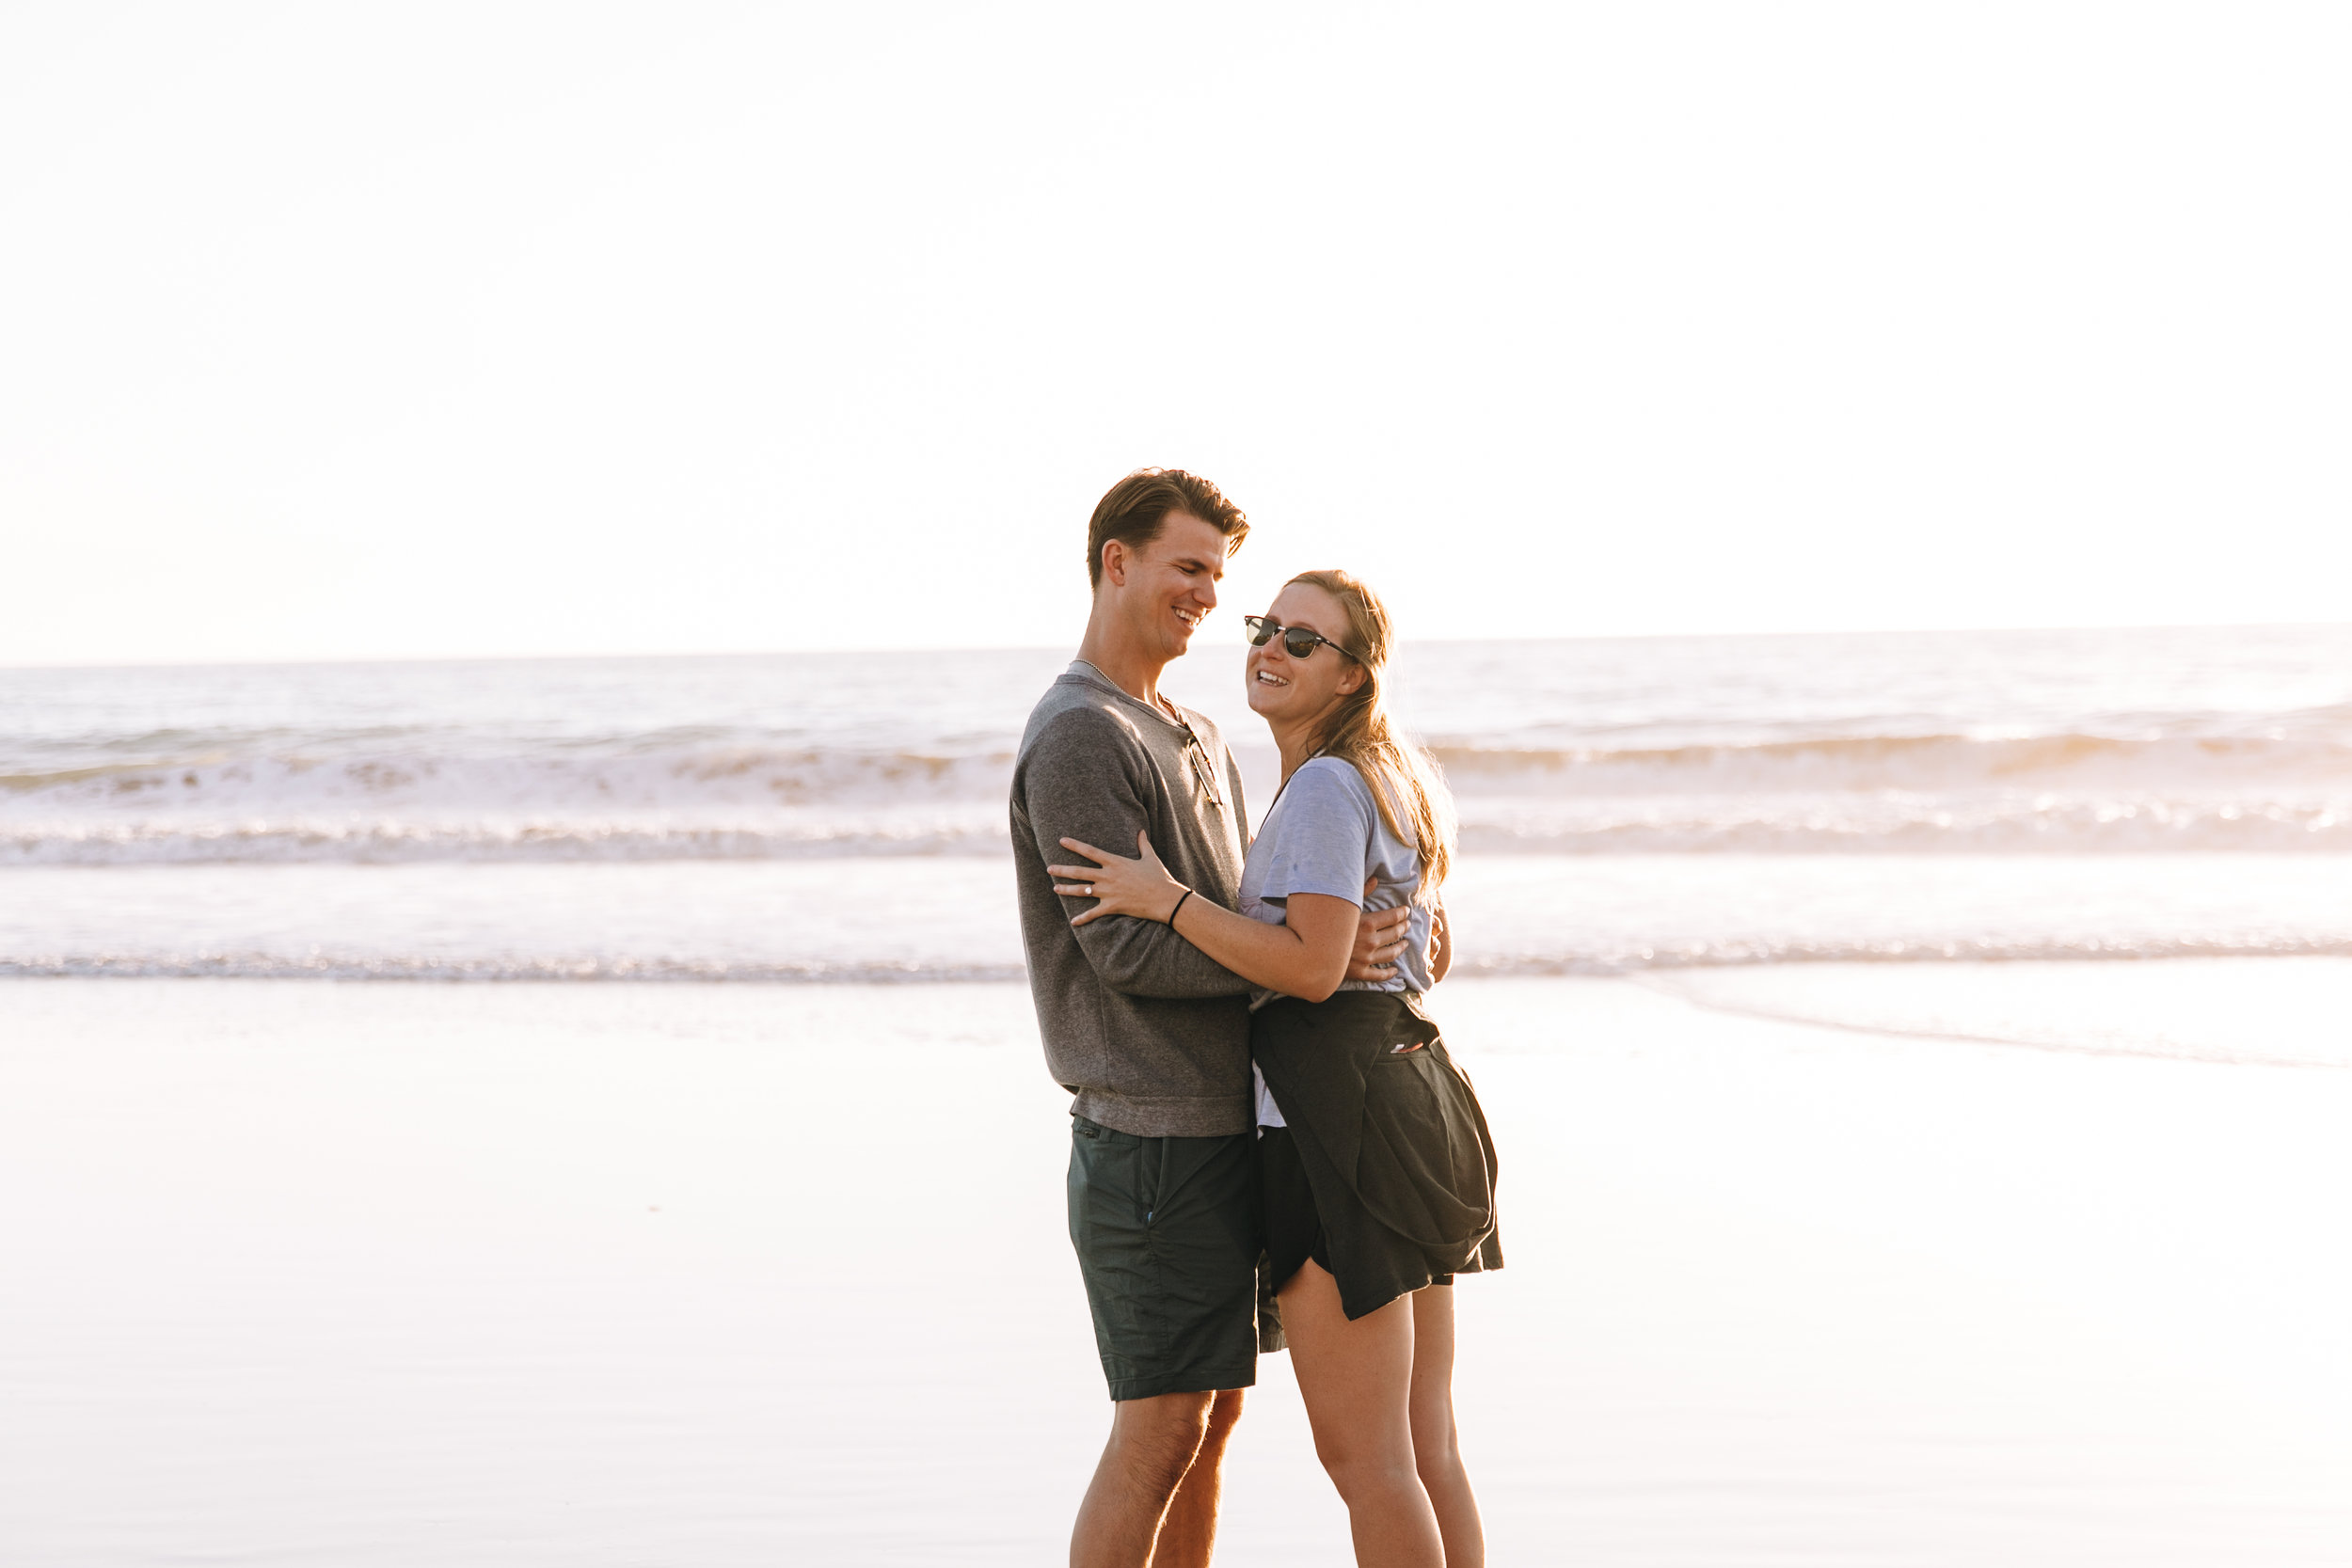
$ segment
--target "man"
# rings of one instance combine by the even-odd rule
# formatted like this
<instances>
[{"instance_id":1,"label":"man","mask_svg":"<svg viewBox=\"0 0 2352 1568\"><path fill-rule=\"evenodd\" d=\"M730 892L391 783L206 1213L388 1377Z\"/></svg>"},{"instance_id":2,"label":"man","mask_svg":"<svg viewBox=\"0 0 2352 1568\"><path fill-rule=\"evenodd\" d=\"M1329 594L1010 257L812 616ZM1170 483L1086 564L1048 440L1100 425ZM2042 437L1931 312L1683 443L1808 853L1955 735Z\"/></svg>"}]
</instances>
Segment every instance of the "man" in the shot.
<instances>
[{"instance_id":1,"label":"man","mask_svg":"<svg viewBox=\"0 0 2352 1568\"><path fill-rule=\"evenodd\" d=\"M1212 722L1161 697L1156 682L1217 601L1216 585L1248 522L1211 483L1180 470L1142 469L1115 484L1094 510L1087 543L1094 602L1078 657L1032 711L1016 761L1010 808L1025 947L1049 1069L1075 1097L1068 1191L1070 1223L1114 1407L1112 1432L1073 1530L1073 1568L1205 1568L1212 1551L1223 1450L1256 1370L1259 1241L1247 984L1159 924L1119 915L1071 927L1083 901L1057 896L1046 864L1069 859L1063 838L1124 847L1145 832L1172 873L1201 897L1236 908L1247 828L1241 777ZM1368 912L1360 924L1350 976L1386 979L1409 911Z\"/></svg>"}]
</instances>

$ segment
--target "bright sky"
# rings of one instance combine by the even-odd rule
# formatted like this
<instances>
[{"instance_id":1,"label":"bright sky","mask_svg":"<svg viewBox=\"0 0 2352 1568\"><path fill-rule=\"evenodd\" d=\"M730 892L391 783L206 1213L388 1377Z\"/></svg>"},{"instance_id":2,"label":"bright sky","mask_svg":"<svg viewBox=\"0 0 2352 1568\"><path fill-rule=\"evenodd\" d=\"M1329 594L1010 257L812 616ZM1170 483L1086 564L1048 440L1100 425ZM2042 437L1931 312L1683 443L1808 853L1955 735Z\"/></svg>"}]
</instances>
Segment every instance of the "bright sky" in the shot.
<instances>
[{"instance_id":1,"label":"bright sky","mask_svg":"<svg viewBox=\"0 0 2352 1568\"><path fill-rule=\"evenodd\" d=\"M1229 582L1236 616L1295 568L1342 563L1385 588L1408 637L2352 619L2352 9L2338 5L1276 7L101 5L57 0L0 10L0 663L1072 642L1085 613L1082 531L1095 497L1133 466L1184 465L1220 483L1258 525Z\"/></svg>"}]
</instances>

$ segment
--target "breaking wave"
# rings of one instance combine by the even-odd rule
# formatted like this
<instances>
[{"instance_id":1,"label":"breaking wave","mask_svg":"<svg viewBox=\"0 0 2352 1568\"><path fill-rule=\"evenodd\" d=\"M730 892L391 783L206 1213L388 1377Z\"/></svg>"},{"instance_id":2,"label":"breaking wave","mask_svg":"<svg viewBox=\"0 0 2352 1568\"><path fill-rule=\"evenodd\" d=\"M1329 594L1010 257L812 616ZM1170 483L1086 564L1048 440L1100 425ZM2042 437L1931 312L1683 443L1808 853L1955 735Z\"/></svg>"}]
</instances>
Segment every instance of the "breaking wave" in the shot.
<instances>
[{"instance_id":1,"label":"breaking wave","mask_svg":"<svg viewBox=\"0 0 2352 1568\"><path fill-rule=\"evenodd\" d=\"M2124 853L2186 851L2352 851L2352 792L2315 798L2252 800L2219 793L2192 798L2085 793L1988 791L1967 796L1887 792L1872 795L1591 798L1582 801L1463 796L1460 847L1471 853Z\"/></svg>"},{"instance_id":2,"label":"breaking wave","mask_svg":"<svg viewBox=\"0 0 2352 1568\"><path fill-rule=\"evenodd\" d=\"M743 861L1004 853L1006 797L1025 715L1067 656L1027 652L135 671L0 672L0 867L307 863ZM1469 853L2056 853L2208 850L2352 852L2352 629L2302 629L1433 645L1409 659L1399 691L1454 784ZM1238 704L1239 654L1232 649L1193 664L1204 683L1185 696L1220 722L1260 808L1272 796L1276 767L1262 723Z\"/></svg>"},{"instance_id":3,"label":"breaking wave","mask_svg":"<svg viewBox=\"0 0 2352 1568\"><path fill-rule=\"evenodd\" d=\"M1971 797L1887 794L1879 796L1615 798L1462 797L1460 847L1471 854L1821 853L2104 853L2228 851L2352 853L2352 794L2300 800L1992 793ZM265 815L222 820L190 813L26 820L0 816L0 866L81 866L225 863L594 863L682 860L737 861L1003 854L1009 847L1005 807L998 799L843 812L795 808L682 816L676 813L462 817L450 814Z\"/></svg>"},{"instance_id":4,"label":"breaking wave","mask_svg":"<svg viewBox=\"0 0 2352 1568\"><path fill-rule=\"evenodd\" d=\"M1865 964L2125 960L2197 958L2352 957L2352 938L2334 936L2292 937L2223 935L2117 940L2101 938L2006 940L1995 938L1868 941L1746 940L1698 942L1678 945L1603 947L1574 953L1467 955L1455 967L1460 976L1513 977L1621 976L1653 972L1809 963Z\"/></svg>"},{"instance_id":5,"label":"breaking wave","mask_svg":"<svg viewBox=\"0 0 2352 1568\"><path fill-rule=\"evenodd\" d=\"M1003 808L844 819L787 814L781 820L701 823L539 820L444 822L396 819L189 822L152 819L0 830L0 865L125 865L240 863L384 864L446 861L490 863L816 859L839 857L998 853L1009 847Z\"/></svg>"},{"instance_id":6,"label":"breaking wave","mask_svg":"<svg viewBox=\"0 0 2352 1568\"><path fill-rule=\"evenodd\" d=\"M767 961L605 956L457 957L430 954L117 951L0 956L0 977L142 977L514 983L630 982L831 984L1007 982L1024 980L1026 970L1017 963L936 961ZM1468 956L1456 966L1455 978L1620 977L1650 973L1792 964L1899 964L2162 959L2190 958L2352 957L2352 938L2188 938L2133 941L1778 942L1766 940L1697 942L1673 947L1597 947L1590 950Z\"/></svg>"},{"instance_id":7,"label":"breaking wave","mask_svg":"<svg viewBox=\"0 0 2352 1568\"><path fill-rule=\"evenodd\" d=\"M805 807L1002 797L1013 756L1009 749L963 754L930 751L748 747L678 748L651 737L566 747L555 754L444 754L400 751L357 755L320 754L326 748L260 751L226 744L183 754L0 772L0 802L14 814L96 811L310 811L389 806L489 811L584 804L631 808Z\"/></svg>"},{"instance_id":8,"label":"breaking wave","mask_svg":"<svg viewBox=\"0 0 2352 1568\"><path fill-rule=\"evenodd\" d=\"M727 748L575 757L378 755L323 760L296 755L97 766L0 774L0 866L313 862L744 860L1003 853L1010 752ZM2002 741L1935 736L1641 750L1438 748L1460 800L1463 848L1470 853L2352 851L2352 747L2267 740L2127 742L2080 736ZM1263 772L1267 761L1245 750L1244 764Z\"/></svg>"},{"instance_id":9,"label":"breaking wave","mask_svg":"<svg viewBox=\"0 0 2352 1568\"><path fill-rule=\"evenodd\" d=\"M0 978L184 978L534 983L607 981L627 982L836 984L999 982L1022 980L1026 973L1019 964L907 962L736 962L666 958L454 958L446 957L278 955L264 953L166 955L129 952L0 958Z\"/></svg>"},{"instance_id":10,"label":"breaking wave","mask_svg":"<svg viewBox=\"0 0 2352 1568\"><path fill-rule=\"evenodd\" d=\"M1621 748L1587 745L1543 748L1436 744L1433 749L1458 792L1529 790L1567 793L1685 792L1939 791L1972 788L2102 784L2142 790L2194 785L2296 783L2352 787L2352 713L2332 709L2279 718L2258 735L2120 735L2078 732L1981 736L1953 733L1825 735L1740 743Z\"/></svg>"}]
</instances>

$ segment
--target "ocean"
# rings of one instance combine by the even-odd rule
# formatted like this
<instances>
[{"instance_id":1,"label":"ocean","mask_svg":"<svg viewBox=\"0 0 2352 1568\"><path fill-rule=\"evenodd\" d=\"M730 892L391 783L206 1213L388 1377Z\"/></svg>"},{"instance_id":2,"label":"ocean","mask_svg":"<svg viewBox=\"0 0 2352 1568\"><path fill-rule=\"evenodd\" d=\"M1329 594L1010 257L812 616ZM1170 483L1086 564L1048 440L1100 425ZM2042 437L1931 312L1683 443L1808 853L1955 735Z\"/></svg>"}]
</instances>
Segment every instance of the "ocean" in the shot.
<instances>
[{"instance_id":1,"label":"ocean","mask_svg":"<svg viewBox=\"0 0 2352 1568\"><path fill-rule=\"evenodd\" d=\"M1067 654L1010 651L0 672L0 975L70 974L804 981L1005 979L1022 973L1009 890L1005 791L1023 718ZM1430 643L1408 649L1396 676L1398 710L1439 756L1461 802L1463 857L1452 897L1466 974L1613 974L1772 963L2352 955L2352 626ZM1242 699L1240 642L1211 633L1168 677L1171 693L1216 718L1247 771L1253 812L1273 795L1275 756Z\"/></svg>"}]
</instances>

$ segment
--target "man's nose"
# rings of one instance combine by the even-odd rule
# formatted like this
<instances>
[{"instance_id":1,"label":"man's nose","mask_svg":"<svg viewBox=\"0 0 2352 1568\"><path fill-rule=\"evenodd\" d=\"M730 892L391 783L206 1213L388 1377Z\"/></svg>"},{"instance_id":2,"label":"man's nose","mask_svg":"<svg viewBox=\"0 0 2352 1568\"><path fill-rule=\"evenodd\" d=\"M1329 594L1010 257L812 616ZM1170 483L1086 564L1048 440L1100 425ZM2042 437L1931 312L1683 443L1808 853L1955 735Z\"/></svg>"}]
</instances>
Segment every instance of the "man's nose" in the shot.
<instances>
[{"instance_id":1,"label":"man's nose","mask_svg":"<svg viewBox=\"0 0 2352 1568\"><path fill-rule=\"evenodd\" d=\"M1214 580L1205 580L1196 588L1194 597L1206 609L1214 609L1219 600Z\"/></svg>"}]
</instances>

